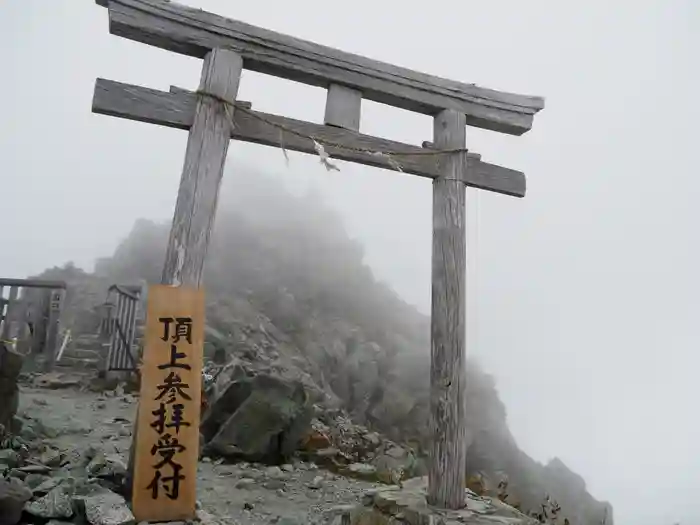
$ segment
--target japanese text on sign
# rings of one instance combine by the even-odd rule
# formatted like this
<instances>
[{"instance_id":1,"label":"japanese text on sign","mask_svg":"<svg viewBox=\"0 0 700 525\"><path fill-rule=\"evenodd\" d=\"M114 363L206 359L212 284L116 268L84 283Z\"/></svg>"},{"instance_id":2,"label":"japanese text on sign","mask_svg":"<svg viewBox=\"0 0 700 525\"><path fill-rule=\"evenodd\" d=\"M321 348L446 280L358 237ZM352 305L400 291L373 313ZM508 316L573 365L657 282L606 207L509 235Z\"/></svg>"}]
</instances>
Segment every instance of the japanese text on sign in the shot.
<instances>
[{"instance_id":1,"label":"japanese text on sign","mask_svg":"<svg viewBox=\"0 0 700 525\"><path fill-rule=\"evenodd\" d=\"M192 518L195 510L195 488L200 416L202 354L204 321L203 312L203 293L198 290L159 286L149 288L146 339L143 363L135 471L133 492L134 512L138 520L167 521Z\"/></svg>"},{"instance_id":2,"label":"japanese text on sign","mask_svg":"<svg viewBox=\"0 0 700 525\"><path fill-rule=\"evenodd\" d=\"M192 426L185 418L186 401L192 401L191 397L187 392L190 388L175 371L170 371L161 384L157 385L158 393L153 400L159 402L159 407L151 412L154 418L150 425L158 434L158 441L151 449L151 455L160 457L153 465L154 475L147 488L151 490L152 499L158 499L162 492L167 497L174 500L178 499L180 482L187 477L182 473L183 466L176 461L176 456L187 450L186 446L180 443L177 437L182 426ZM158 370L179 369L191 370L191 366L185 362L188 356L187 349L179 350L178 344L191 346L192 321L190 317L162 317L158 319L164 328L162 340L170 343L169 360L158 365ZM164 473L165 468L170 469L170 473ZM171 334L171 323L175 326ZM171 435L170 430L174 431L175 436Z\"/></svg>"}]
</instances>

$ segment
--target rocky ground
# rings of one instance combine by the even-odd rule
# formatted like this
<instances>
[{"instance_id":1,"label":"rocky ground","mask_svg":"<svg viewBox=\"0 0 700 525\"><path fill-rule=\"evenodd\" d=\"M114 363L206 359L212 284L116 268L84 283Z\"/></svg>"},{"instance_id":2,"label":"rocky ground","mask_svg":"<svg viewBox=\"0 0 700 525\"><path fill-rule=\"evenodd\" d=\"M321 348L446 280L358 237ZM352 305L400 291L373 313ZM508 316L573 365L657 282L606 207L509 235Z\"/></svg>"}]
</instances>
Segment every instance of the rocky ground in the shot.
<instances>
[{"instance_id":1,"label":"rocky ground","mask_svg":"<svg viewBox=\"0 0 700 525\"><path fill-rule=\"evenodd\" d=\"M112 481L119 476L127 459L137 402L134 396L111 391L99 394L83 390L63 378L60 389L31 386L22 387L19 417L24 423L19 440L33 448L28 453L20 448L18 455L5 448L0 457L0 470L3 463L12 469L20 463L18 456L26 456L25 467L15 468L13 475L34 490L34 496L44 495L47 480L75 476L75 470L64 464L75 456L81 457L82 463L98 463L95 457L106 458L108 472L103 477L97 472L85 472L85 479L91 474ZM358 503L365 491L378 485L335 474L308 462L294 460L280 466L268 466L244 462L231 464L205 457L198 466L198 498L204 519L224 524L259 525L277 523L288 525L331 522L334 515ZM68 519L56 510L53 516L36 512L39 518ZM32 510L32 502L24 508ZM6 524L0 516L0 524Z\"/></svg>"},{"instance_id":2,"label":"rocky ground","mask_svg":"<svg viewBox=\"0 0 700 525\"><path fill-rule=\"evenodd\" d=\"M486 525L530 525L535 522L494 498L480 496L466 490L467 508L448 513L429 508L425 505L425 478L407 475L407 458L415 461L408 450L362 427L353 425L339 413L326 413L315 416L300 447L281 465L226 460L204 454L198 466L197 522L206 525L321 525L385 525L389 524L424 525L432 523ZM24 378L18 411L11 431L4 430L0 448L0 525L136 525L124 498L126 463L138 398L124 391L123 386L94 393L85 378L56 375L39 375Z\"/></svg>"},{"instance_id":3,"label":"rocky ground","mask_svg":"<svg viewBox=\"0 0 700 525\"><path fill-rule=\"evenodd\" d=\"M321 465L323 472L390 484L426 475L421 461L431 440L428 426L430 403L429 385L430 321L377 279L368 265L361 244L347 234L341 218L313 194L297 197L286 192L276 179L257 172L253 176L229 178L232 185L222 191L203 282L207 295L204 357L214 360L218 353L233 364L220 373L211 370L211 409L201 427L205 448L213 463L201 465L202 471L224 468L212 464L223 457L229 462L271 461L280 467L304 449L303 460ZM609 504L595 500L587 491L584 480L556 459L543 466L520 449L508 426L506 408L499 398L495 381L472 360L467 361L466 400L467 486L495 490L507 480L507 502L531 512L538 512L549 494L560 504L571 525L598 525L613 514ZM96 261L94 272L85 272L71 263L44 271L37 279L66 281L67 289L59 324L70 330L73 338L60 360L74 369L97 368L105 350L97 335L104 313L105 295L110 284L159 283L171 224L137 220L131 233L109 256ZM5 380L0 363L0 425L12 411L12 381ZM120 423L108 423L104 432L127 431ZM136 348L144 331L141 319L136 326ZM202 503L207 499L207 480L200 481ZM264 489L261 494L275 499L276 490ZM320 488L309 497L325 501ZM294 493L307 494L296 483ZM304 473L305 484L316 475ZM471 477L478 477L476 485L468 484ZM106 411L100 422L113 416ZM263 506L253 504L253 514ZM270 423L261 429L260 420ZM107 444L121 443L121 437Z\"/></svg>"}]
</instances>

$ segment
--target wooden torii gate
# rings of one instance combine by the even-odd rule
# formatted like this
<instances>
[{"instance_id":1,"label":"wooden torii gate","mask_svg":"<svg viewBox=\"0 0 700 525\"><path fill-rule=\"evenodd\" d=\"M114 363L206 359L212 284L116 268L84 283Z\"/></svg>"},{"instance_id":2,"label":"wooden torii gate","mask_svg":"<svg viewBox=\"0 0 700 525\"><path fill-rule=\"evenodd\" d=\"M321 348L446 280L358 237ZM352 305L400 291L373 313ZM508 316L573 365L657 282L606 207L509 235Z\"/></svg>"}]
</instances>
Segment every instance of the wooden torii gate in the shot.
<instances>
[{"instance_id":1,"label":"wooden torii gate","mask_svg":"<svg viewBox=\"0 0 700 525\"><path fill-rule=\"evenodd\" d=\"M187 148L162 277L162 284L200 286L228 146L230 138L319 155L326 166L333 169L332 158L433 178L432 304L431 311L431 429L433 438L430 453L428 503L443 508L462 508L465 496L465 274L466 270L465 185L522 198L525 193L524 173L484 162L478 155L466 152L466 125L518 136L530 130L535 114L544 107L544 98L506 93L432 76L295 38L165 0L95 0L108 9L110 33L204 60L199 89L194 93L174 86L167 92L97 78L92 109L97 113L189 130ZM324 124L317 124L251 110L251 104L236 99L243 68L328 89ZM360 134L361 102L363 98L434 117L433 141L416 146Z\"/></svg>"}]
</instances>

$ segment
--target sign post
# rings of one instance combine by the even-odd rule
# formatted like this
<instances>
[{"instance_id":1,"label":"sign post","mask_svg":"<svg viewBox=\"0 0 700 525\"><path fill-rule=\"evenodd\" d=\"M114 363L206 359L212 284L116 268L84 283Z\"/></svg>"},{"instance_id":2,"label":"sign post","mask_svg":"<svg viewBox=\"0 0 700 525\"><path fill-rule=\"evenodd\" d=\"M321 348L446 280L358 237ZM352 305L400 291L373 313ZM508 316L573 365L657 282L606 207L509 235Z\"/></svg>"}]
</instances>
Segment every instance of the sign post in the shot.
<instances>
[{"instance_id":1,"label":"sign post","mask_svg":"<svg viewBox=\"0 0 700 525\"><path fill-rule=\"evenodd\" d=\"M145 341L141 378L140 398L137 423L139 430L136 439L132 494L133 512L138 521L170 521L191 519L195 516L197 466L199 450L199 435L202 357L204 334L204 293L200 288L156 285L149 288L148 295Z\"/></svg>"}]
</instances>

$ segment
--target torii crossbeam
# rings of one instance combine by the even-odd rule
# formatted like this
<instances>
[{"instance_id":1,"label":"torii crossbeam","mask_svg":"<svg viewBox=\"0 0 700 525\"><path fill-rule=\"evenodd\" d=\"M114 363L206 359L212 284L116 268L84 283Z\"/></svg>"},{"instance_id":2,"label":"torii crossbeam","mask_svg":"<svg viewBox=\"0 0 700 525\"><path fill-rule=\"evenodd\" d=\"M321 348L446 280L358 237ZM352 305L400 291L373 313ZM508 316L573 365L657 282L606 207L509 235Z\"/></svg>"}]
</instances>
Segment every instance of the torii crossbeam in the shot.
<instances>
[{"instance_id":1,"label":"torii crossbeam","mask_svg":"<svg viewBox=\"0 0 700 525\"><path fill-rule=\"evenodd\" d=\"M293 150L374 166L433 179L433 224L431 342L431 429L433 438L430 453L428 502L441 508L461 508L465 500L465 313L466 238L465 233L465 185L522 198L525 194L525 178L522 172L482 162L479 155L466 152L466 125L518 136L530 130L535 114L545 107L543 98L511 94L425 74L309 42L164 0L95 0L108 9L110 33L186 55L205 59L197 93L174 87L167 92L100 79L96 83L92 112L189 130L188 144L162 278L162 284L199 286L230 138ZM242 69L248 69L328 89L324 123L317 124L254 111L249 103L236 100ZM360 134L361 99L365 98L434 117L433 141L420 147ZM187 512L163 519L187 519Z\"/></svg>"}]
</instances>

